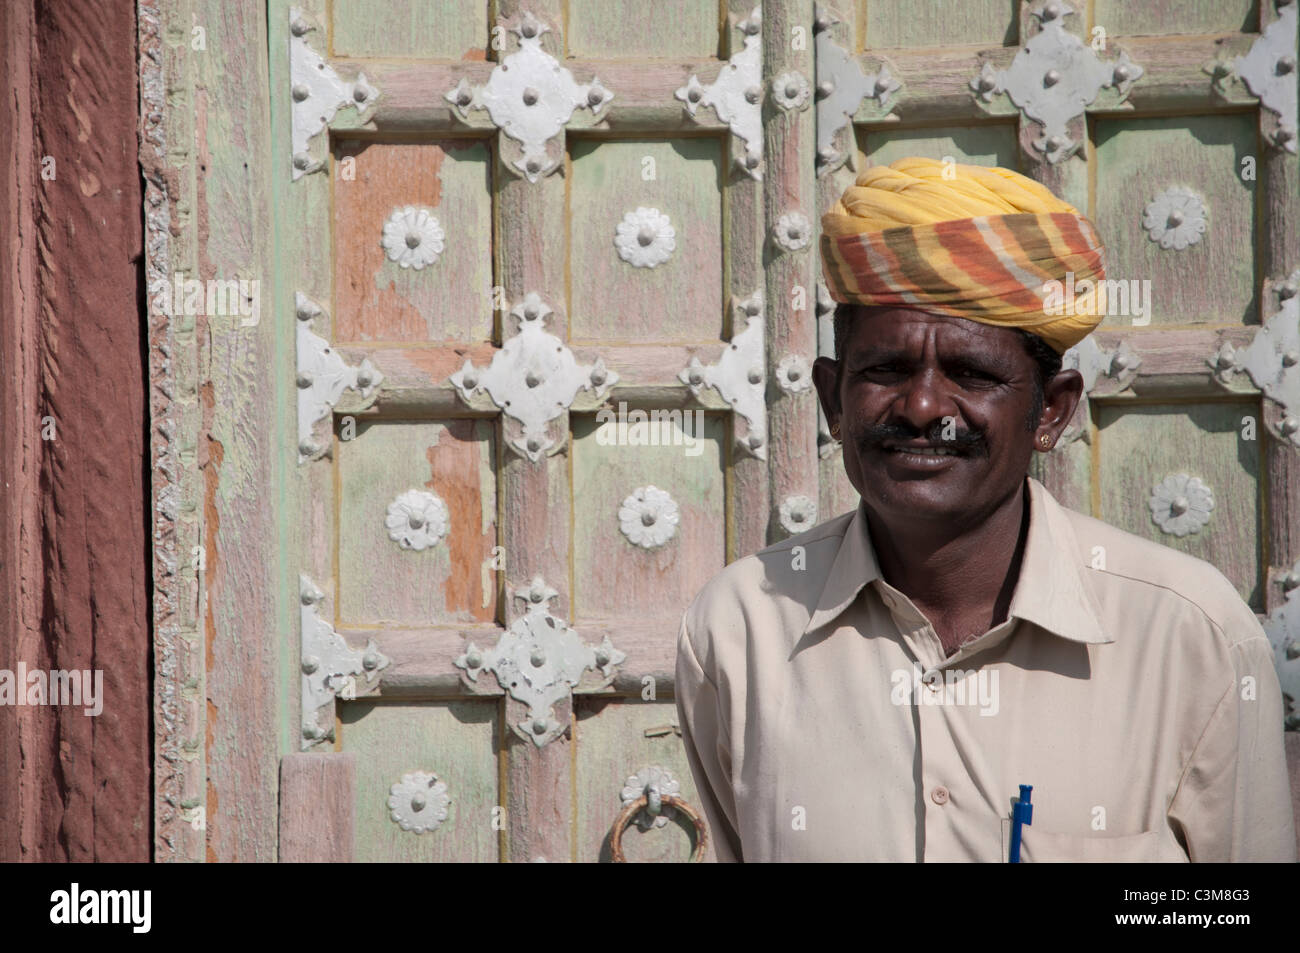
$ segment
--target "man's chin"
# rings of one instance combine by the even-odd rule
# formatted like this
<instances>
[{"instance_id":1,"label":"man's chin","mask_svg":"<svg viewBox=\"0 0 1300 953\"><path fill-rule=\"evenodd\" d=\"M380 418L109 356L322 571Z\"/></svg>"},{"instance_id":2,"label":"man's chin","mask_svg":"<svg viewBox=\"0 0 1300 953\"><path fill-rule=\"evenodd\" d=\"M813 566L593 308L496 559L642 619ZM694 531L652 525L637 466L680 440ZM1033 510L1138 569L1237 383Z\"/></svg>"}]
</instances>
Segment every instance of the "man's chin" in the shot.
<instances>
[{"instance_id":1,"label":"man's chin","mask_svg":"<svg viewBox=\"0 0 1300 953\"><path fill-rule=\"evenodd\" d=\"M876 492L866 498L867 506L892 520L902 519L914 523L932 522L937 523L950 523L959 519L968 512L968 505L946 493L919 492L916 483L904 484L875 485Z\"/></svg>"},{"instance_id":2,"label":"man's chin","mask_svg":"<svg viewBox=\"0 0 1300 953\"><path fill-rule=\"evenodd\" d=\"M869 493L867 502L914 519L950 519L967 511L983 489L982 459L958 455L929 460L910 459L905 455L883 453L870 454L870 459L863 459L862 475Z\"/></svg>"}]
</instances>

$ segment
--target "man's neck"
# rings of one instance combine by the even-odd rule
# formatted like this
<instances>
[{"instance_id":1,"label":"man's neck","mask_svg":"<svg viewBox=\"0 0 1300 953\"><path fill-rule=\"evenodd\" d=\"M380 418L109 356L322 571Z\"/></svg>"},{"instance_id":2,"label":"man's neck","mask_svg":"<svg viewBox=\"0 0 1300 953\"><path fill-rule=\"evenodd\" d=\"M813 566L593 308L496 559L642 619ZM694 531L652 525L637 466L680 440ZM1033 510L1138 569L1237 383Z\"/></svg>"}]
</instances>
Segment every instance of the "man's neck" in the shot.
<instances>
[{"instance_id":1,"label":"man's neck","mask_svg":"<svg viewBox=\"0 0 1300 953\"><path fill-rule=\"evenodd\" d=\"M868 510L868 527L884 581L908 596L927 617L976 624L981 618L988 627L1005 621L1020 569L1028 527L1029 499L1027 482L1022 481L1019 488L990 512L968 525L919 522L899 513L879 514Z\"/></svg>"}]
</instances>

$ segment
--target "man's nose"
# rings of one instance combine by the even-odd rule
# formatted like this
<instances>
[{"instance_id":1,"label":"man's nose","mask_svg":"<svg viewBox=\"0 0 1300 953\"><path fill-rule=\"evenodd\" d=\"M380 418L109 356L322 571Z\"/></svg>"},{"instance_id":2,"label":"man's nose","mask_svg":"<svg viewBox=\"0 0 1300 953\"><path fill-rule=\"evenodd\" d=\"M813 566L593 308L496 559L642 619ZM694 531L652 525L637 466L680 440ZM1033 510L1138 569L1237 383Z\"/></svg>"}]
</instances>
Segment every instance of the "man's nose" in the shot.
<instances>
[{"instance_id":1,"label":"man's nose","mask_svg":"<svg viewBox=\"0 0 1300 953\"><path fill-rule=\"evenodd\" d=\"M945 418L958 418L960 413L951 396L951 383L938 368L925 368L918 371L909 378L895 408L898 415L922 433L926 433L939 421Z\"/></svg>"}]
</instances>

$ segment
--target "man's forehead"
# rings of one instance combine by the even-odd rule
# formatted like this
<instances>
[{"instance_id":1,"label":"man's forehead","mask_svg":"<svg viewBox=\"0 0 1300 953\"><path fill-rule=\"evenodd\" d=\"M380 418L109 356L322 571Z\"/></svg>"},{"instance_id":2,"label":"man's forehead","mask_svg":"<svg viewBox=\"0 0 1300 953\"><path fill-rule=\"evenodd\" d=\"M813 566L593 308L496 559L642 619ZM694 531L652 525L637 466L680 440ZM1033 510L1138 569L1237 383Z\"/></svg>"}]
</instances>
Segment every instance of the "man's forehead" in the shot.
<instances>
[{"instance_id":1,"label":"man's forehead","mask_svg":"<svg viewBox=\"0 0 1300 953\"><path fill-rule=\"evenodd\" d=\"M919 344L932 335L945 346L989 352L999 352L1019 348L1019 338L1014 329L996 327L958 316L942 315L910 308L889 308L854 312L851 317L846 351L850 353L883 347L894 347Z\"/></svg>"}]
</instances>

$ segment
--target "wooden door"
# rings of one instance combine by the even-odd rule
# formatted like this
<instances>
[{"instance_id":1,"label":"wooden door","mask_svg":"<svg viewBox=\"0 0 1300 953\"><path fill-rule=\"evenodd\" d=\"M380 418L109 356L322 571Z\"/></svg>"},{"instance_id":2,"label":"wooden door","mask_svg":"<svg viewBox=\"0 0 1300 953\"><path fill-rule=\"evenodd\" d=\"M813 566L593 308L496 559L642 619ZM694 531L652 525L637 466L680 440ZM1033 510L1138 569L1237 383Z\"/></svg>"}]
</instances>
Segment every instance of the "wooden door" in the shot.
<instances>
[{"instance_id":1,"label":"wooden door","mask_svg":"<svg viewBox=\"0 0 1300 953\"><path fill-rule=\"evenodd\" d=\"M301 573L300 640L290 654L302 666L301 755L285 758L280 803L332 798L351 819L285 813L281 853L311 856L312 827L352 841L355 860L608 860L612 822L649 785L699 808L676 722L672 683L680 613L705 579L789 526L811 526L816 514L815 407L808 371L815 352L811 160L768 173L773 136L811 159L811 19L791 55L802 63L800 107L762 116L764 19L752 5L708 0L418 4L395 0L365 4L271 4L270 38L276 205L277 321L294 324L299 420L285 487L296 507L289 545ZM623 842L630 860L686 860L695 834L686 816L668 809L657 819L643 812ZM784 192L779 235L765 218L764 190ZM781 387L770 382L773 345L790 358ZM316 852L345 857L335 841Z\"/></svg>"},{"instance_id":2,"label":"wooden door","mask_svg":"<svg viewBox=\"0 0 1300 953\"><path fill-rule=\"evenodd\" d=\"M831 353L830 303L819 281L816 222L864 163L914 154L1019 168L1091 214L1107 240L1112 278L1151 282L1150 313L1113 316L1072 357L1090 388L1071 437L1036 472L1065 504L1215 562L1270 626L1287 692L1300 692L1291 650L1300 591L1295 348L1299 240L1294 87L1273 81L1295 62L1295 3L1207 0L1149 5L1099 0L1076 12L1060 0L831 0L662 0L379 0L228 5L196 0L195 11L142 2L144 140L155 153L145 194L150 276L264 277L263 322L169 320L154 313L156 549L159 858L604 861L615 816L648 787L699 806L675 724L672 670L679 615L704 580L732 560L857 505L808 380L813 357ZM641 813L623 840L629 860L685 860L692 846L687 819ZM209 31L205 57L178 47L197 22Z\"/></svg>"}]
</instances>

